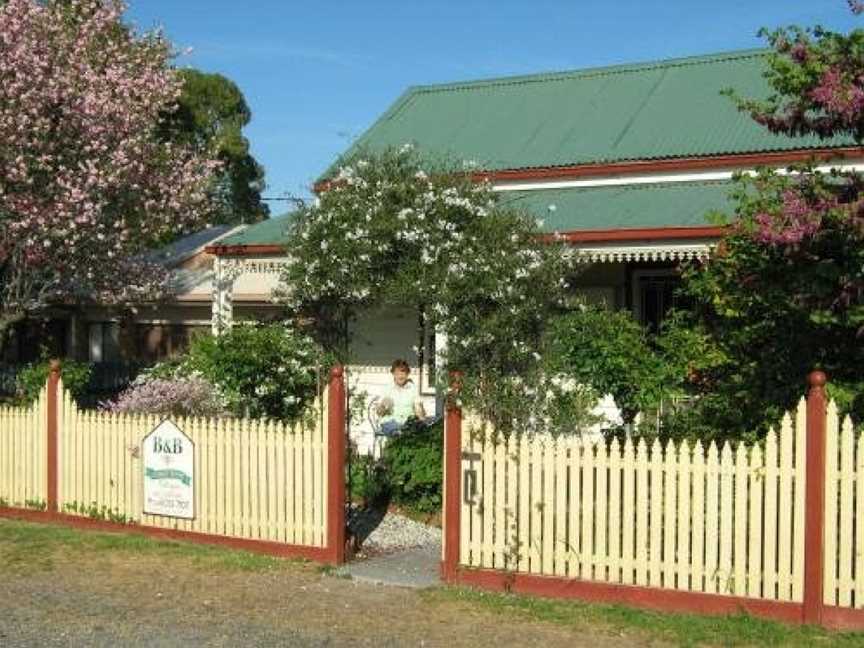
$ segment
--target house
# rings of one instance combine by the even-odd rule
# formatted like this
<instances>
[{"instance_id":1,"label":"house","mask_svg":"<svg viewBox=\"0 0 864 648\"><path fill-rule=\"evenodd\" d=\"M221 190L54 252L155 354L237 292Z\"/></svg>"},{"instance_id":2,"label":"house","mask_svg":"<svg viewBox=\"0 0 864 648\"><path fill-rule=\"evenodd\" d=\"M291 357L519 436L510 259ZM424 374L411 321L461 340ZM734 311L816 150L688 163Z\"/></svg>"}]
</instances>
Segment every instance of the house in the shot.
<instances>
[{"instance_id":1,"label":"house","mask_svg":"<svg viewBox=\"0 0 864 648\"><path fill-rule=\"evenodd\" d=\"M543 222L544 231L561 233L578 251L586 267L573 289L593 302L631 310L645 325L656 328L674 302L680 262L707 257L723 231L706 217L711 211L731 211L728 195L733 173L767 165L779 168L813 158L834 166L862 165L864 150L847 138L790 137L770 134L719 92L729 87L749 97L767 96L764 50L748 50L644 63L408 88L348 151L414 144L421 152L471 163L473 178L489 180L503 201L525 208ZM132 320L121 321L106 309L90 308L64 312L58 335L70 356L105 363L122 356L154 361L178 351L195 330L219 332L237 320L279 318L281 309L270 300L283 262L288 215L249 226L206 231L166 251L163 261L175 271L175 295L168 304L140 309ZM374 395L389 383L389 364L397 356L415 364L414 380L430 412L435 408L435 360L446 342L424 327L417 312L390 310L368 314L356 324L353 376L355 387ZM326 173L315 189L326 190Z\"/></svg>"},{"instance_id":2,"label":"house","mask_svg":"<svg viewBox=\"0 0 864 648\"><path fill-rule=\"evenodd\" d=\"M628 308L643 324L656 329L674 302L680 262L707 257L723 230L708 219L710 211L731 211L728 195L733 173L763 166L782 168L811 158L840 167L864 163L864 151L848 138L788 137L769 133L719 93L728 87L747 97L766 97L770 91L764 77L766 50L748 50L644 63L408 88L347 152L414 144L421 152L471 162L475 179L489 179L503 201L526 208L542 221L545 232L562 234L579 252L587 267L574 288L588 299L615 309ZM235 307L243 309L252 295L264 295L276 285L286 224L274 220L247 228L208 249L214 254L217 285L213 330L230 325ZM416 313L391 311L371 314L358 323L354 373L360 388L373 392L388 382L389 361L396 356L421 361L414 377L419 389L432 403L436 338L432 332L423 330ZM315 189L326 190L326 175Z\"/></svg>"},{"instance_id":3,"label":"house","mask_svg":"<svg viewBox=\"0 0 864 648\"><path fill-rule=\"evenodd\" d=\"M36 360L45 352L61 357L91 363L93 367L91 389L96 392L111 392L125 385L138 369L181 352L186 348L192 335L211 332L214 285L213 280L213 256L205 250L224 237L239 233L246 225L220 225L187 235L162 248L148 254L149 259L166 267L170 272L169 297L164 303L139 305L134 313L98 304L54 304L40 318L28 320L16 328L10 342L4 346L3 362L0 366L0 393L12 393L15 389L15 375L22 364ZM253 309L249 316L262 317L261 313Z\"/></svg>"}]
</instances>

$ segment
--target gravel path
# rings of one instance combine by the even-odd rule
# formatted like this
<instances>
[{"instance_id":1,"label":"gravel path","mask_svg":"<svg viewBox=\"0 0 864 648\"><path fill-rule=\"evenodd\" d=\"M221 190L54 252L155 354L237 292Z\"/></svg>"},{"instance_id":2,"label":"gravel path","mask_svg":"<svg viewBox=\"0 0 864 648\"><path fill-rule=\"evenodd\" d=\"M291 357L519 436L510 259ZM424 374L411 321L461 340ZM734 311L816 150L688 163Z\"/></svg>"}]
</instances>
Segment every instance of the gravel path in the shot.
<instances>
[{"instance_id":1,"label":"gravel path","mask_svg":"<svg viewBox=\"0 0 864 648\"><path fill-rule=\"evenodd\" d=\"M354 509L349 515L349 530L360 538L362 552L371 554L386 553L409 548L440 546L442 537L441 529L420 523L397 513L378 511L371 509Z\"/></svg>"},{"instance_id":2,"label":"gravel path","mask_svg":"<svg viewBox=\"0 0 864 648\"><path fill-rule=\"evenodd\" d=\"M336 574L367 583L414 588L436 587L440 585L439 570L442 548L442 529L423 524L396 513L379 510L358 508L352 510L349 516L349 529L355 537L356 554L351 561L337 570Z\"/></svg>"}]
</instances>

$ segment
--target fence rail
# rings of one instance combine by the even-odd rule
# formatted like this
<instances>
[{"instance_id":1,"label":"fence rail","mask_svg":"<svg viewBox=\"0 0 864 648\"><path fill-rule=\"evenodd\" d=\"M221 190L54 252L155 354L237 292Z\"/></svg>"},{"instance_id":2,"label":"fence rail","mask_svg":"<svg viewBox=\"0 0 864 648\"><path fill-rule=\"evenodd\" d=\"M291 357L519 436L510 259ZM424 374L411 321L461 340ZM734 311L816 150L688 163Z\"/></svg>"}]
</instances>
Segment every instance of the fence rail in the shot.
<instances>
[{"instance_id":1,"label":"fence rail","mask_svg":"<svg viewBox=\"0 0 864 648\"><path fill-rule=\"evenodd\" d=\"M761 444L716 445L603 441L535 435L501 437L488 423L468 412L449 412L445 442L445 542L442 572L447 580L490 587L636 603L664 609L731 611L740 608L777 618L847 627L864 627L864 469L864 435L856 435L849 417L841 421L834 404L825 405L823 374L814 374L810 398L801 402Z\"/></svg>"}]
</instances>

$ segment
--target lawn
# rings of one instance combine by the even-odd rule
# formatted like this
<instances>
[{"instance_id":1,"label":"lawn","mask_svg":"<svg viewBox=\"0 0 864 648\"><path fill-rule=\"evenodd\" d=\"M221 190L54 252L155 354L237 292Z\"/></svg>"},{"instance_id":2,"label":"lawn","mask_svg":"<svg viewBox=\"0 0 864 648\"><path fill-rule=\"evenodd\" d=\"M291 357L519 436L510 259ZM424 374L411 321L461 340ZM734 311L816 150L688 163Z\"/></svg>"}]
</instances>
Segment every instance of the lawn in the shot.
<instances>
[{"instance_id":1,"label":"lawn","mask_svg":"<svg viewBox=\"0 0 864 648\"><path fill-rule=\"evenodd\" d=\"M570 627L575 630L602 627L612 632L641 636L681 646L770 646L799 647L824 646L864 646L864 633L835 633L812 627L789 626L744 615L730 616L703 616L652 612L616 605L601 605L517 595L493 593L464 588L444 588L426 591L424 595L430 604L446 601L461 602L473 607L481 607L509 618L518 617L533 621L544 621Z\"/></svg>"},{"instance_id":2,"label":"lawn","mask_svg":"<svg viewBox=\"0 0 864 648\"><path fill-rule=\"evenodd\" d=\"M363 627L369 622L369 612L348 612L346 603L361 599L371 607L406 605L391 632L412 636L412 622L418 631L426 621L436 629L444 618L452 625L463 623L488 635L497 627L536 633L544 628L573 637L574 645L604 646L625 643L689 646L864 646L864 633L834 633L814 628L789 626L744 616L714 617L650 612L623 607L484 592L469 589L444 587L415 592L348 582L329 577L329 569L301 561L280 559L241 551L168 540L159 540L136 534L89 532L64 527L0 519L0 571L12 579L68 577L70 570L91 568L100 563L141 563L145 572L155 565L162 565L181 580L175 587L182 588L198 579L202 597L215 586L227 591L229 581L234 582L238 600L253 606L257 614L268 614L267 600L286 601L300 585L306 604L314 604L323 624L339 607L342 621ZM257 605L248 599L250 583L260 582L275 598L264 597ZM276 606L269 612L280 619L286 617ZM139 577L127 574L124 586ZM110 569L99 578L111 578ZM279 596L280 587L290 593Z\"/></svg>"}]
</instances>

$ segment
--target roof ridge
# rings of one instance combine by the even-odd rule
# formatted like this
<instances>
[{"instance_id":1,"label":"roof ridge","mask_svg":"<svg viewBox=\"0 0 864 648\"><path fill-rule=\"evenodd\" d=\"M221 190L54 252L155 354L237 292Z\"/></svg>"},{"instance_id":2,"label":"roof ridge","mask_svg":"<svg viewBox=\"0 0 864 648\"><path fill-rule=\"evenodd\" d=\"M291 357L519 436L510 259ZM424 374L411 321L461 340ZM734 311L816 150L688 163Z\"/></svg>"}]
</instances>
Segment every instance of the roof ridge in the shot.
<instances>
[{"instance_id":1,"label":"roof ridge","mask_svg":"<svg viewBox=\"0 0 864 648\"><path fill-rule=\"evenodd\" d=\"M764 48L752 48L706 54L655 60L567 70L488 78L465 81L447 82L438 84L418 85L410 86L400 99L402 100L415 93L468 89L495 86L518 85L528 83L602 77L614 74L625 74L657 69L709 64L724 61L763 57L771 50ZM397 100L397 105L402 102Z\"/></svg>"}]
</instances>

